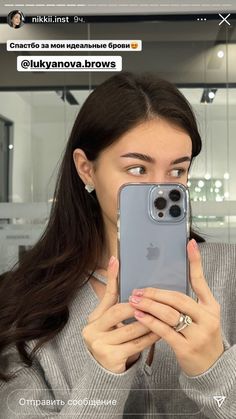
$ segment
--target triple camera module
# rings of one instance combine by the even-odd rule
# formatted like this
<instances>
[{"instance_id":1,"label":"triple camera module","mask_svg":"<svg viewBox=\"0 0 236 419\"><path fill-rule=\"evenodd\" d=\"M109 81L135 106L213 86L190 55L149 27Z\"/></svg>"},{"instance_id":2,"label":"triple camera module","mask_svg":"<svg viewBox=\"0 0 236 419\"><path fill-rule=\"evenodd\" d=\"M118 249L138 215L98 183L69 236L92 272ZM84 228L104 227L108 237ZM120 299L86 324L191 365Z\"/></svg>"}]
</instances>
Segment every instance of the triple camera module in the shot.
<instances>
[{"instance_id":1,"label":"triple camera module","mask_svg":"<svg viewBox=\"0 0 236 419\"><path fill-rule=\"evenodd\" d=\"M164 210L167 206L167 199L162 196L160 196L154 200L154 204L155 208L159 211L158 216L162 218L164 214L162 210ZM179 205L175 204L170 206L169 211L169 215L174 218L180 217L181 213L181 208ZM168 194L168 197L172 202L176 202L180 201L181 195L180 191L176 189L172 189Z\"/></svg>"}]
</instances>

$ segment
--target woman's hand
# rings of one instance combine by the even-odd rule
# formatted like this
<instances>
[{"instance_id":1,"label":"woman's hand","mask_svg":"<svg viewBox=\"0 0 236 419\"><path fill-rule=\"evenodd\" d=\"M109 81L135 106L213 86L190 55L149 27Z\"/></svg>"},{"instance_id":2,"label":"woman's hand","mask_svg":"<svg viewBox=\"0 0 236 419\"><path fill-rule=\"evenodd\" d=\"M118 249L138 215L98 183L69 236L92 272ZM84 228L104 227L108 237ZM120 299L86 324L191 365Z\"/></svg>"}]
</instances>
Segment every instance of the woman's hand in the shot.
<instances>
[{"instance_id":1,"label":"woman's hand","mask_svg":"<svg viewBox=\"0 0 236 419\"><path fill-rule=\"evenodd\" d=\"M220 306L212 294L204 277L203 272L200 253L195 240L191 240L188 244L187 248L190 265L190 279L191 285L198 298L198 302L182 293L178 292L153 288L146 288L142 290L133 290L132 297L140 297L140 301L136 303L130 300L130 306L137 308L135 316L137 320L166 341L171 346L175 353L178 362L183 371L190 376L196 376L208 370L224 352L224 348L221 334L220 319ZM192 323L179 332L176 332L172 327L177 325L180 317L180 312L189 315L192 319Z\"/></svg>"},{"instance_id":2,"label":"woman's hand","mask_svg":"<svg viewBox=\"0 0 236 419\"><path fill-rule=\"evenodd\" d=\"M119 262L115 257L112 264L109 264L107 271L107 282L106 291L104 296L100 303L92 313L88 316L88 323L83 329L82 334L85 342L89 350L93 356L103 367L112 372L117 373L122 373L134 362L138 359L142 350L150 346L161 338L154 332L150 331L148 327L136 321L127 325L123 324L122 320L134 317L134 308L128 303L117 303L118 297L118 288L117 279Z\"/></svg>"}]
</instances>

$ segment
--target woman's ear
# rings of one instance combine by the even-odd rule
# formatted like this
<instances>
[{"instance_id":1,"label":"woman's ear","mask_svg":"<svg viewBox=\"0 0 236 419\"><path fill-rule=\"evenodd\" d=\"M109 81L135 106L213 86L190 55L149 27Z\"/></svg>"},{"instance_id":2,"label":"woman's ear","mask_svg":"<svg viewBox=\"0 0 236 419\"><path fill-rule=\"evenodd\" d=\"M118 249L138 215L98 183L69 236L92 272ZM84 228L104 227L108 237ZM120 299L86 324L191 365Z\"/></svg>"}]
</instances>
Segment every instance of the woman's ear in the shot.
<instances>
[{"instance_id":1,"label":"woman's ear","mask_svg":"<svg viewBox=\"0 0 236 419\"><path fill-rule=\"evenodd\" d=\"M93 172L94 174L93 162L88 160L86 156L86 155L82 149L75 149L73 153L73 158L77 172L80 177L86 186L88 183L89 185L94 186Z\"/></svg>"}]
</instances>

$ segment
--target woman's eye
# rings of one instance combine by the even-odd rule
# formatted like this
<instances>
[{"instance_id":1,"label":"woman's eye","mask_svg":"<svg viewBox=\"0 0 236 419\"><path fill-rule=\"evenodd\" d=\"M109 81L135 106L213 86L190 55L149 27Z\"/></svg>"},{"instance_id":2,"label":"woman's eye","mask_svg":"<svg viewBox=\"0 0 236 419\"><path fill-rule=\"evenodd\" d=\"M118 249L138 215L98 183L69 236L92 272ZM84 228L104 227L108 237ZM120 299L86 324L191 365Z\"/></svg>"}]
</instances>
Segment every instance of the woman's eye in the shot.
<instances>
[{"instance_id":1,"label":"woman's eye","mask_svg":"<svg viewBox=\"0 0 236 419\"><path fill-rule=\"evenodd\" d=\"M171 176L176 177L180 177L185 174L186 170L184 169L174 169L170 172L171 174Z\"/></svg>"},{"instance_id":2,"label":"woman's eye","mask_svg":"<svg viewBox=\"0 0 236 419\"><path fill-rule=\"evenodd\" d=\"M131 173L131 174L138 175L143 174L145 172L145 168L143 166L139 166L137 167L133 167L128 169L127 171Z\"/></svg>"}]
</instances>

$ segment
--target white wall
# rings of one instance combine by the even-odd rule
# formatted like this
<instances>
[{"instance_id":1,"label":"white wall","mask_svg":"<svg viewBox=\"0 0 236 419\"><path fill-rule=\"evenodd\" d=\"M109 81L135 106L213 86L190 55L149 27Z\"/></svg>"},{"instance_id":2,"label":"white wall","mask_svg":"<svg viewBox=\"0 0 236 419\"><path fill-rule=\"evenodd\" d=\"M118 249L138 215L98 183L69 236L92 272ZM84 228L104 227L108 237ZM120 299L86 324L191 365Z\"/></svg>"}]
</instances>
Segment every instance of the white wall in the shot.
<instances>
[{"instance_id":1,"label":"white wall","mask_svg":"<svg viewBox=\"0 0 236 419\"><path fill-rule=\"evenodd\" d=\"M64 150L69 134L67 127L68 127L70 120L70 113L74 115L76 113L74 107L70 107L66 111L66 107L61 103L57 107L49 106L42 107L32 106L32 118L33 122L32 131L32 140L33 170L34 185L33 194L34 202L41 202L48 201L52 196L59 164L61 160L61 156Z\"/></svg>"},{"instance_id":2,"label":"white wall","mask_svg":"<svg viewBox=\"0 0 236 419\"><path fill-rule=\"evenodd\" d=\"M71 106L62 101L55 91L49 92L0 92L0 114L14 122L13 176L13 202L44 202L52 198L58 168L73 124L80 107L87 96L88 92L75 93L80 104ZM191 174L194 177L203 177L206 172L210 172L212 176L222 178L225 171L230 173L230 180L225 182L225 186L230 193L230 200L236 200L236 167L235 163L236 147L235 137L236 127L236 104L230 104L228 117L226 104L208 105L193 103L203 141L202 151L194 163Z\"/></svg>"},{"instance_id":3,"label":"white wall","mask_svg":"<svg viewBox=\"0 0 236 419\"><path fill-rule=\"evenodd\" d=\"M80 104L73 106L64 103L56 93L52 92L0 92L0 114L14 122L13 176L13 202L46 202L52 197L59 163L75 119L79 109L89 92L73 92ZM225 171L230 172L230 179L226 183L230 196L230 200L236 200L236 167L235 163L236 147L235 137L236 127L236 103L231 103L227 111L226 103L209 105L202 105L198 100L193 103L203 141L203 148L201 154L194 163L191 175L195 177L203 177L208 170L213 177L222 178ZM3 225L4 229L0 231L0 273L8 269L18 257L18 245L28 246L35 242L43 230L46 217L31 219L26 218L13 219L14 223ZM227 202L225 202L225 225L217 225L213 223L198 223L200 230L209 234L208 241L236 242L235 217L227 217ZM203 203L212 208L212 203ZM204 214L208 214L206 207ZM230 214L236 215L236 211Z\"/></svg>"},{"instance_id":4,"label":"white wall","mask_svg":"<svg viewBox=\"0 0 236 419\"><path fill-rule=\"evenodd\" d=\"M13 161L13 193L12 200L15 202L20 202L31 201L32 197L31 191L32 173L31 146L31 131L32 127L31 123L32 119L32 110L28 100L24 100L18 93L12 92L0 92L0 115L14 122L14 130L13 134L14 138ZM25 98L30 95L30 93L25 93Z\"/></svg>"}]
</instances>

